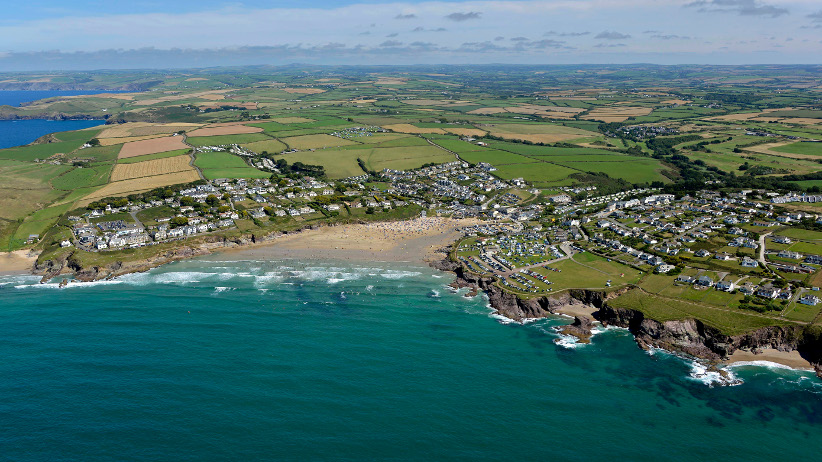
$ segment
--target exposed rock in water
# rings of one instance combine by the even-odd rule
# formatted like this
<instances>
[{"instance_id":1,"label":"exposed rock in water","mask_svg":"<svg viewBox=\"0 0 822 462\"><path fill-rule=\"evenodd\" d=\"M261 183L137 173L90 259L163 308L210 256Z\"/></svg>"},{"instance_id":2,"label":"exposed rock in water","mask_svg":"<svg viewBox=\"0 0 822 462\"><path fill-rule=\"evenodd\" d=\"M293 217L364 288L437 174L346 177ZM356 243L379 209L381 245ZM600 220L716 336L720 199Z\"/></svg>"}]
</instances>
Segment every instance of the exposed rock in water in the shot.
<instances>
[{"instance_id":1,"label":"exposed rock in water","mask_svg":"<svg viewBox=\"0 0 822 462\"><path fill-rule=\"evenodd\" d=\"M586 344L590 343L592 334L593 322L590 318L576 316L574 322L571 324L559 329L559 333L565 335L570 335L576 337L580 343Z\"/></svg>"}]
</instances>

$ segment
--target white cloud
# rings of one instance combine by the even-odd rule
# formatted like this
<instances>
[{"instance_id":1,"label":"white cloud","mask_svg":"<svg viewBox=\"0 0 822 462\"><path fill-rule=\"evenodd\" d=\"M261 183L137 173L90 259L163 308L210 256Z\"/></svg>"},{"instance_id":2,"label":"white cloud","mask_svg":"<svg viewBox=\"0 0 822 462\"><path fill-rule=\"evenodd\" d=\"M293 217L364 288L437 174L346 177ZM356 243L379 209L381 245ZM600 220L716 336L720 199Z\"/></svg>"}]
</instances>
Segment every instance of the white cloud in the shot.
<instances>
[{"instance_id":1,"label":"white cloud","mask_svg":"<svg viewBox=\"0 0 822 462\"><path fill-rule=\"evenodd\" d=\"M818 41L813 26L822 24L818 0L490 0L484 1L356 4L334 8L279 8L257 9L236 7L188 13L127 14L41 19L13 24L0 23L0 43L11 52L38 52L56 48L67 52L107 49L139 50L146 49L220 50L230 47L253 50L248 47L273 47L279 50L311 50L330 44L344 45L346 52L372 52L401 32L405 38L412 30L414 42L428 44L419 55L421 60L445 62L443 51L464 49L473 56L485 51L490 56L501 48L486 45L496 37L529 37L566 38L575 48L591 50L600 42L625 42L625 47L610 47L613 53L704 54L715 52L722 45L751 37L751 28L735 27L735 22L768 21L769 29L784 36L795 33L796 40L787 44L786 51L806 53L809 59L821 59L822 52L803 40ZM522 46L508 48L503 57L527 62L536 49L569 48L562 42L517 40ZM698 9L727 9L730 14L703 14ZM753 53L756 45L744 45L750 48L733 48L736 53ZM688 41L687 37L698 37L705 42ZM795 23L799 17L807 28ZM789 9L790 15L778 13ZM655 31L648 31L650 23Z\"/></svg>"}]
</instances>

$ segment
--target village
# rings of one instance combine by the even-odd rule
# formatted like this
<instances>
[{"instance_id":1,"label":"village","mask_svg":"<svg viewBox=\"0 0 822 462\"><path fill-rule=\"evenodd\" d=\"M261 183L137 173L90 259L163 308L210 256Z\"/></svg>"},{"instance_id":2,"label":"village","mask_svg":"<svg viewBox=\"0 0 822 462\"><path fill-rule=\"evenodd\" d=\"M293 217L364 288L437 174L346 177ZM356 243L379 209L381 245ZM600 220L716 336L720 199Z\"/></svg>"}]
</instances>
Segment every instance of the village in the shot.
<instances>
[{"instance_id":1,"label":"village","mask_svg":"<svg viewBox=\"0 0 822 462\"><path fill-rule=\"evenodd\" d=\"M789 304L819 304L817 275L822 264L822 246L802 236L809 232L790 224L822 223L818 216L782 209L783 204L818 202L822 197L749 190L725 195L708 190L679 198L648 187L601 195L595 187L560 187L551 192L534 188L521 179L504 180L493 175L495 168L489 164L457 161L410 170L385 169L375 175L367 174L336 181L322 180L309 176L243 180L216 179L182 189L165 198L93 208L82 216L70 216L74 238L60 244L98 252L140 247L238 228L238 223L250 221L260 224L291 220L308 224L314 220L371 215L416 206L422 215L482 219L484 224L466 228L453 256L470 272L496 278L502 287L519 294L537 294L577 287L611 288L662 277L673 287L687 286L696 291L720 291L734 296L735 305L760 310L780 310Z\"/></svg>"}]
</instances>

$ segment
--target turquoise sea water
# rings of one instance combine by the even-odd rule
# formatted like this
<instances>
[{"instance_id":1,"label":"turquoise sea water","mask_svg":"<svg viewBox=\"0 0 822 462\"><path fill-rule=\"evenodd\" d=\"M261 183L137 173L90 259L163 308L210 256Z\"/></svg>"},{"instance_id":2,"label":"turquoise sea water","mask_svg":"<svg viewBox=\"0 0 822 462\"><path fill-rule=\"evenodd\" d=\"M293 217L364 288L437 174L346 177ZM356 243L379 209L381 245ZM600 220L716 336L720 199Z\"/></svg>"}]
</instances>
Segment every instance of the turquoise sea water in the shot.
<instances>
[{"instance_id":1,"label":"turquoise sea water","mask_svg":"<svg viewBox=\"0 0 822 462\"><path fill-rule=\"evenodd\" d=\"M56 121L36 119L32 120L7 121L0 119L0 149L28 144L42 136L51 133L81 129L104 124L104 120L76 120ZM89 91L0 91L0 105L18 106L22 103L58 96L72 96L89 94Z\"/></svg>"},{"instance_id":2,"label":"turquoise sea water","mask_svg":"<svg viewBox=\"0 0 822 462\"><path fill-rule=\"evenodd\" d=\"M0 279L0 460L672 460L815 460L822 431L822 382L807 372L744 366L732 372L745 383L731 387L710 386L708 377L694 378L696 368L689 362L660 352L650 355L637 348L628 332L614 328L595 335L589 346L558 345L552 327L571 321L560 317L518 325L493 318L484 298L467 299L446 289L451 277L427 268L389 263L231 261L226 255L204 260L183 262L113 281L58 289L55 284L38 285L36 278L19 276Z\"/></svg>"}]
</instances>

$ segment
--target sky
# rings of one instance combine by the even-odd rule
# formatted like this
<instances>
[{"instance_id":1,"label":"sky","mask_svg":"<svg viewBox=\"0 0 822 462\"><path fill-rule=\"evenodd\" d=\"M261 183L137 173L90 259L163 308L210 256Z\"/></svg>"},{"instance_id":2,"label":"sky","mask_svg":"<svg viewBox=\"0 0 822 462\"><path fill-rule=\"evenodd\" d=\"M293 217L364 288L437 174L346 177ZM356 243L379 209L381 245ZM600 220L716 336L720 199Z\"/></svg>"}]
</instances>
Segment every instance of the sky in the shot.
<instances>
[{"instance_id":1,"label":"sky","mask_svg":"<svg viewBox=\"0 0 822 462\"><path fill-rule=\"evenodd\" d=\"M24 2L7 2L0 20L0 71L204 67L233 65L338 64L618 64L641 63L674 64L822 64L822 0L523 0L469 1L291 0L272 1L250 0L231 2L216 0L132 0L128 2L91 0L32 0Z\"/></svg>"}]
</instances>

